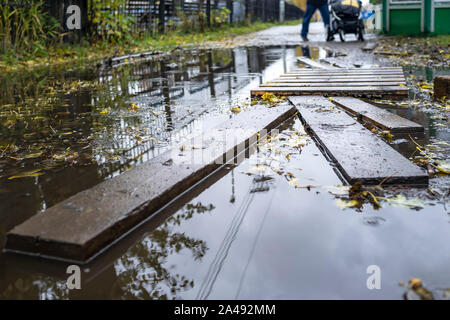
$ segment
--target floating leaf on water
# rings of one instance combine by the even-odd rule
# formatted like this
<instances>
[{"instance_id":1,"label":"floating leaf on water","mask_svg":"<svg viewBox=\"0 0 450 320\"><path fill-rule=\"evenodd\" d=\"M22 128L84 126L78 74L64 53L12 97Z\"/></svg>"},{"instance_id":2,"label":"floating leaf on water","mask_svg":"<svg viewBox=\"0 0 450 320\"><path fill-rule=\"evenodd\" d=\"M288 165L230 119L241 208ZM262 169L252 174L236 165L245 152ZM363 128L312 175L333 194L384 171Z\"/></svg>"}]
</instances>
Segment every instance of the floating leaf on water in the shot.
<instances>
[{"instance_id":1,"label":"floating leaf on water","mask_svg":"<svg viewBox=\"0 0 450 320\"><path fill-rule=\"evenodd\" d=\"M433 89L433 86L428 84L421 84L421 88L424 89Z\"/></svg>"},{"instance_id":2,"label":"floating leaf on water","mask_svg":"<svg viewBox=\"0 0 450 320\"><path fill-rule=\"evenodd\" d=\"M241 112L241 108L239 107L234 107L230 110L234 113L240 113Z\"/></svg>"},{"instance_id":3,"label":"floating leaf on water","mask_svg":"<svg viewBox=\"0 0 450 320\"><path fill-rule=\"evenodd\" d=\"M397 195L396 197L390 198L386 198L385 200L392 205L397 206L402 206L414 209L421 209L425 206L424 201L418 198L414 198L408 199L403 195Z\"/></svg>"},{"instance_id":4,"label":"floating leaf on water","mask_svg":"<svg viewBox=\"0 0 450 320\"><path fill-rule=\"evenodd\" d=\"M246 173L250 175L253 174L262 174L266 172L267 171L267 167L262 165L258 165L251 167Z\"/></svg>"},{"instance_id":5,"label":"floating leaf on water","mask_svg":"<svg viewBox=\"0 0 450 320\"><path fill-rule=\"evenodd\" d=\"M25 172L21 174L9 177L8 180L17 179L21 178L34 177L42 175L41 169L38 169L36 170Z\"/></svg>"},{"instance_id":6,"label":"floating leaf on water","mask_svg":"<svg viewBox=\"0 0 450 320\"><path fill-rule=\"evenodd\" d=\"M128 110L131 112L136 112L139 108L139 106L135 105L137 104L132 103L129 108Z\"/></svg>"},{"instance_id":7,"label":"floating leaf on water","mask_svg":"<svg viewBox=\"0 0 450 320\"><path fill-rule=\"evenodd\" d=\"M448 160L436 160L435 163L436 163L436 167L439 171L443 173L450 174L450 161Z\"/></svg>"},{"instance_id":8,"label":"floating leaf on water","mask_svg":"<svg viewBox=\"0 0 450 320\"><path fill-rule=\"evenodd\" d=\"M326 187L327 191L332 194L336 196L344 196L349 194L350 186L347 186L342 185L338 186L330 186Z\"/></svg>"},{"instance_id":9,"label":"floating leaf on water","mask_svg":"<svg viewBox=\"0 0 450 320\"><path fill-rule=\"evenodd\" d=\"M44 152L39 152L35 153L32 153L24 156L25 159L31 159L40 157L43 153Z\"/></svg>"},{"instance_id":10,"label":"floating leaf on water","mask_svg":"<svg viewBox=\"0 0 450 320\"><path fill-rule=\"evenodd\" d=\"M405 299L410 300L432 300L434 299L432 293L428 290L422 285L422 280L418 278L411 278L408 283L408 290L405 294Z\"/></svg>"},{"instance_id":11,"label":"floating leaf on water","mask_svg":"<svg viewBox=\"0 0 450 320\"><path fill-rule=\"evenodd\" d=\"M391 139L395 136L391 134L390 131L381 131L380 134L381 136L385 137L385 138L390 140Z\"/></svg>"},{"instance_id":12,"label":"floating leaf on water","mask_svg":"<svg viewBox=\"0 0 450 320\"><path fill-rule=\"evenodd\" d=\"M360 203L358 200L347 200L339 199L336 201L336 205L341 209L351 208L355 207L359 207Z\"/></svg>"}]
</instances>

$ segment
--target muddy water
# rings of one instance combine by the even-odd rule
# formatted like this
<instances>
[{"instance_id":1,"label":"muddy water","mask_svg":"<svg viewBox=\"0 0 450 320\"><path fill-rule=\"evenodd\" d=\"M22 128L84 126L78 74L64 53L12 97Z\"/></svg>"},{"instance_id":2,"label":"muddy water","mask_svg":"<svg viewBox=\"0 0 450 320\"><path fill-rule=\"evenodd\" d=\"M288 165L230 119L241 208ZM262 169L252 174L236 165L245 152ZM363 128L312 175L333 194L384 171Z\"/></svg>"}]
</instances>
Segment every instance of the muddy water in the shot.
<instances>
[{"instance_id":1,"label":"muddy water","mask_svg":"<svg viewBox=\"0 0 450 320\"><path fill-rule=\"evenodd\" d=\"M401 298L406 289L398 284L412 277L420 277L437 298L443 298L450 285L450 254L446 247L450 240L450 217L444 200L424 199L419 208L397 207L387 204L377 211L368 203L360 209L339 209L328 187L341 184L332 167L312 141L306 137L306 145L291 155L287 165L297 180L297 188L283 176L272 172L255 173L253 169L266 158L261 150L236 167L225 168L183 199L158 215L89 265L82 267L82 290L69 291L66 286L65 264L6 254L0 255L0 298L54 299L58 298L155 299L235 299L360 298ZM49 72L34 79L36 86L58 80L72 83L75 78L98 83L97 88L80 88L71 94L58 96L51 108L40 108L19 119L8 129L2 128L2 145L13 144L18 149L5 160L3 156L0 183L0 237L3 241L5 232L22 221L69 196L111 177L155 156L175 142L205 130L232 116L229 108L246 102L250 87L286 71L292 64L296 55L312 55L316 58L327 57L326 51L316 48L250 48L244 49L186 52L163 62L147 62L123 66L97 75ZM427 133L417 139L423 144L439 140L449 141L448 126L436 125L432 115L414 108L396 108L388 106L389 110L424 125ZM38 100L40 89L31 87L14 88L15 95L1 95L2 104L13 104L24 97ZM381 268L381 290L367 290L367 268L372 264ZM391 144L407 157L412 157L414 145L401 137L396 137ZM448 178L437 177L430 182L442 194L449 185ZM28 135L42 127L41 135L50 137L47 143L52 149L39 148L40 138ZM299 119L290 119L287 131L303 131ZM7 179L37 169L41 175L23 178ZM426 190L412 190L414 196L422 197ZM41 157L25 158L40 152Z\"/></svg>"}]
</instances>

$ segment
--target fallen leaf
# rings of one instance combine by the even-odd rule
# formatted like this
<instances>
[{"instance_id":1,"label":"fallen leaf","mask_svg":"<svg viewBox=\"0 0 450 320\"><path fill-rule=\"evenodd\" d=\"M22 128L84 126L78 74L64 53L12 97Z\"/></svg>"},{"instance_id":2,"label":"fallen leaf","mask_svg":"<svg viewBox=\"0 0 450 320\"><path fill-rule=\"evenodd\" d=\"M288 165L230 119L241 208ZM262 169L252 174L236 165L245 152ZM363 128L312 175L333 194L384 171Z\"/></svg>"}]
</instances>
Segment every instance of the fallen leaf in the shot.
<instances>
[{"instance_id":1,"label":"fallen leaf","mask_svg":"<svg viewBox=\"0 0 450 320\"><path fill-rule=\"evenodd\" d=\"M336 201L336 205L341 209L344 209L349 208L358 207L360 203L356 200L347 200L339 199Z\"/></svg>"},{"instance_id":2,"label":"fallen leaf","mask_svg":"<svg viewBox=\"0 0 450 320\"><path fill-rule=\"evenodd\" d=\"M240 113L241 112L241 108L239 107L234 107L230 110L234 113Z\"/></svg>"},{"instance_id":3,"label":"fallen leaf","mask_svg":"<svg viewBox=\"0 0 450 320\"><path fill-rule=\"evenodd\" d=\"M36 170L25 172L21 174L9 177L8 180L17 179L21 178L34 177L42 175L41 169L37 169L39 170Z\"/></svg>"}]
</instances>

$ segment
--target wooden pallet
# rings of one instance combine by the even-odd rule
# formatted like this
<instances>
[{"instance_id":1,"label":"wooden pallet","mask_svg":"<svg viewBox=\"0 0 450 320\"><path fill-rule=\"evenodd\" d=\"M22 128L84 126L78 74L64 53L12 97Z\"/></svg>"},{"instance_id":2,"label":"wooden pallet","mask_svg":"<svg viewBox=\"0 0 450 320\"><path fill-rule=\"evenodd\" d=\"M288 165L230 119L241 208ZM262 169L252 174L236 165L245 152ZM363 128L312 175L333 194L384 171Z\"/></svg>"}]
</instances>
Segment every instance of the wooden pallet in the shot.
<instances>
[{"instance_id":1,"label":"wooden pallet","mask_svg":"<svg viewBox=\"0 0 450 320\"><path fill-rule=\"evenodd\" d=\"M268 92L278 95L290 96L301 95L322 95L368 97L376 97L396 99L406 98L409 92L401 66L381 68L361 69L360 68L334 69L327 70L321 69L295 69L272 80L262 84L257 88L250 92L253 97L260 96Z\"/></svg>"}]
</instances>

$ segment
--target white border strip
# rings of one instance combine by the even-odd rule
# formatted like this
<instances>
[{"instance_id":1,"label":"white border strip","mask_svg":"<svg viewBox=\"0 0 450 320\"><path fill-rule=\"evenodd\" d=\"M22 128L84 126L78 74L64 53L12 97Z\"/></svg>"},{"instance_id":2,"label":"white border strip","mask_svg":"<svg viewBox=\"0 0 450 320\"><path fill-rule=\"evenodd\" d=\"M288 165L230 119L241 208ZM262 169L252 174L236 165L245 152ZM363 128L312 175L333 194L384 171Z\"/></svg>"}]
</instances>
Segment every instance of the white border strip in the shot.
<instances>
[{"instance_id":1,"label":"white border strip","mask_svg":"<svg viewBox=\"0 0 450 320\"><path fill-rule=\"evenodd\" d=\"M425 29L425 5L423 0L421 3L421 32L424 33Z\"/></svg>"},{"instance_id":2,"label":"white border strip","mask_svg":"<svg viewBox=\"0 0 450 320\"><path fill-rule=\"evenodd\" d=\"M430 28L430 32L433 33L435 32L435 1L433 0L431 0L431 15Z\"/></svg>"}]
</instances>

